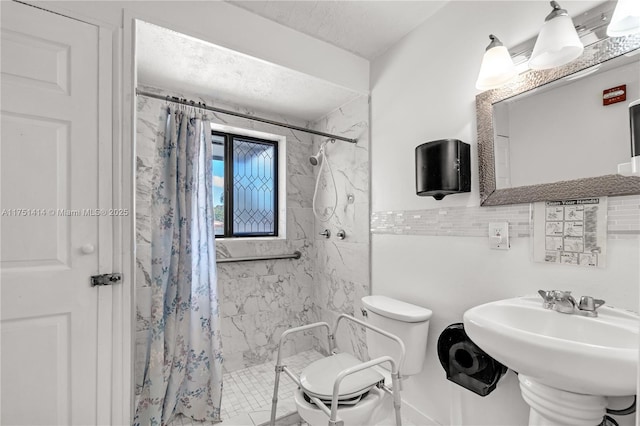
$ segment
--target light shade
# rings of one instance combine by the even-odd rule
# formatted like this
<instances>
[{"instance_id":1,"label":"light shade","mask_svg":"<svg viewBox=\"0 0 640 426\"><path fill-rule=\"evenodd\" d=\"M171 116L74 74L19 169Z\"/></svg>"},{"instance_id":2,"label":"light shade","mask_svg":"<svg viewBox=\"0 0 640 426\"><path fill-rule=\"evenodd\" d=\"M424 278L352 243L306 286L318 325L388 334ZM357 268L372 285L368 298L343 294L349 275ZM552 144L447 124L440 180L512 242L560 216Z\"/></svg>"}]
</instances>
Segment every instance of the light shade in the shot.
<instances>
[{"instance_id":1,"label":"light shade","mask_svg":"<svg viewBox=\"0 0 640 426\"><path fill-rule=\"evenodd\" d=\"M607 35L611 37L621 37L640 32L640 0L618 0L617 4L608 27L607 28Z\"/></svg>"},{"instance_id":2,"label":"light shade","mask_svg":"<svg viewBox=\"0 0 640 426\"><path fill-rule=\"evenodd\" d=\"M476 88L482 90L487 90L499 87L511 80L517 73L512 59L506 47L505 48L497 37L490 35L491 42L488 47L483 57L479 74L476 84Z\"/></svg>"},{"instance_id":3,"label":"light shade","mask_svg":"<svg viewBox=\"0 0 640 426\"><path fill-rule=\"evenodd\" d=\"M529 62L529 67L536 70L548 69L564 65L578 58L583 53L584 47L578 35L573 23L566 10L560 8L557 2L553 1L551 3L553 10L547 17L543 26L538 36Z\"/></svg>"}]
</instances>

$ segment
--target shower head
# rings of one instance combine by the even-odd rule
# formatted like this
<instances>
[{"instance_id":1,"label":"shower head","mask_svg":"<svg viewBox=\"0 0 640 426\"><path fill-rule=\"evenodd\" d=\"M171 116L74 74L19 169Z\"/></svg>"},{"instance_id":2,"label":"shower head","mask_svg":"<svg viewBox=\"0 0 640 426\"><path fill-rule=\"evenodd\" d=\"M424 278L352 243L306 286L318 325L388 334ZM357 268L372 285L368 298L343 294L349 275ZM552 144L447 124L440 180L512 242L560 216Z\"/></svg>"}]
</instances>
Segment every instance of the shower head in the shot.
<instances>
[{"instance_id":1,"label":"shower head","mask_svg":"<svg viewBox=\"0 0 640 426\"><path fill-rule=\"evenodd\" d=\"M315 155L313 155L309 157L309 162L310 160L311 165L316 166L321 163L322 158L322 154L323 153L319 152Z\"/></svg>"},{"instance_id":2,"label":"shower head","mask_svg":"<svg viewBox=\"0 0 640 426\"><path fill-rule=\"evenodd\" d=\"M311 165L316 166L320 164L325 154L324 150L326 145L329 141L335 141L333 140L328 139L322 143L317 153L316 154L309 157L309 162L310 160Z\"/></svg>"}]
</instances>

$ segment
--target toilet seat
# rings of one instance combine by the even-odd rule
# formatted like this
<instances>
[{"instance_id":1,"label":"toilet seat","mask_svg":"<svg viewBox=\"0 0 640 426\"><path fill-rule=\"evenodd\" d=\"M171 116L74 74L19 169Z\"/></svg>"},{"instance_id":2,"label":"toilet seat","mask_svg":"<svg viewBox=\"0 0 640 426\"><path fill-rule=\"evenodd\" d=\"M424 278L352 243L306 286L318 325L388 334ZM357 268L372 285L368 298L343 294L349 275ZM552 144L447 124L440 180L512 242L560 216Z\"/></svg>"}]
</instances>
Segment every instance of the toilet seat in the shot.
<instances>
[{"instance_id":1,"label":"toilet seat","mask_svg":"<svg viewBox=\"0 0 640 426\"><path fill-rule=\"evenodd\" d=\"M312 363L303 370L300 375L300 382L303 392L308 395L330 403L333 393L333 388L335 380L339 373L344 370L362 363L359 359L348 353L341 353L326 357ZM347 400L352 399L358 401L360 396L366 393L375 385L384 381L384 377L378 372L371 368L363 370L347 376L342 381L340 385L340 393L337 400L348 404Z\"/></svg>"}]
</instances>

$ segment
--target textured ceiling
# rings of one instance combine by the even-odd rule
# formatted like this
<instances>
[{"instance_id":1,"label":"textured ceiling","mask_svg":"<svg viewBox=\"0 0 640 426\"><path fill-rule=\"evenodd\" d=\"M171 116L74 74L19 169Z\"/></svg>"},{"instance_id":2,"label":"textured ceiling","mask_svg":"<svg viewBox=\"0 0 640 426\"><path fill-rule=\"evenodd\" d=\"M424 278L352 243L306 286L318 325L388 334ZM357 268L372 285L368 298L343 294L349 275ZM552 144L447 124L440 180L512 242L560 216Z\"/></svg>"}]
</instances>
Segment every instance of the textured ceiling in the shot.
<instances>
[{"instance_id":1,"label":"textured ceiling","mask_svg":"<svg viewBox=\"0 0 640 426\"><path fill-rule=\"evenodd\" d=\"M201 97L243 106L253 110L280 114L309 121L316 121L335 109L356 98L359 94L311 76L249 56L148 23L138 22L136 38L138 83L180 93L197 94Z\"/></svg>"},{"instance_id":2,"label":"textured ceiling","mask_svg":"<svg viewBox=\"0 0 640 426\"><path fill-rule=\"evenodd\" d=\"M349 1L331 1L327 0L313 1L288 1L266 0L260 1L226 0L230 3L291 28L346 50L370 60L381 54L422 23L444 5L446 1L425 0L419 1L370 1L365 0Z\"/></svg>"},{"instance_id":3,"label":"textured ceiling","mask_svg":"<svg viewBox=\"0 0 640 426\"><path fill-rule=\"evenodd\" d=\"M147 23L140 22L136 38L138 79L139 83L185 94L198 94L202 97L243 106L254 110L280 114L309 121L315 121L360 95L311 76ZM371 59L382 53L427 19L447 2L440 1L228 1L232 4L366 58Z\"/></svg>"}]
</instances>

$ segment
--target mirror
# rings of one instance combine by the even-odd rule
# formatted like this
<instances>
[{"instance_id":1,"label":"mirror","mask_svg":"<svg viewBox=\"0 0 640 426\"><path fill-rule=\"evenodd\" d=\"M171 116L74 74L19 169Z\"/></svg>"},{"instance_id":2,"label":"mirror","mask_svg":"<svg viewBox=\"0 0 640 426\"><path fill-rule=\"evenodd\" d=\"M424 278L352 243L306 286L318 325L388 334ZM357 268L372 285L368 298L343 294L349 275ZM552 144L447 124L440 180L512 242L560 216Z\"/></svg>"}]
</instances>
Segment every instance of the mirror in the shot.
<instances>
[{"instance_id":1,"label":"mirror","mask_svg":"<svg viewBox=\"0 0 640 426\"><path fill-rule=\"evenodd\" d=\"M616 175L617 164L630 161L630 143L628 103L640 97L640 35L616 38L607 38L586 47L582 57L564 66L544 71L527 71L507 86L481 93L476 98L481 206L601 196L640 194L640 178ZM627 84L627 99L619 103L602 107L602 91L619 84ZM577 93L584 95L589 99L579 99ZM609 85L609 81L620 81Z\"/></svg>"},{"instance_id":2,"label":"mirror","mask_svg":"<svg viewBox=\"0 0 640 426\"><path fill-rule=\"evenodd\" d=\"M631 101L640 99L640 49L562 78L545 85L493 104L494 142L496 185L497 189L534 185L605 175L615 173L617 164L629 162L630 154L630 131L628 105ZM612 93L625 91L626 100L603 105L603 90L612 90Z\"/></svg>"}]
</instances>

